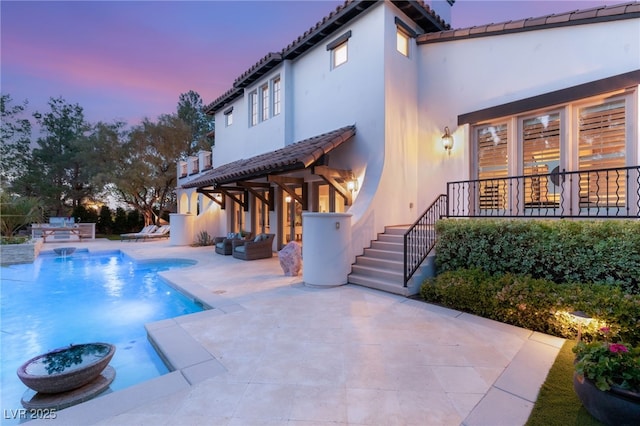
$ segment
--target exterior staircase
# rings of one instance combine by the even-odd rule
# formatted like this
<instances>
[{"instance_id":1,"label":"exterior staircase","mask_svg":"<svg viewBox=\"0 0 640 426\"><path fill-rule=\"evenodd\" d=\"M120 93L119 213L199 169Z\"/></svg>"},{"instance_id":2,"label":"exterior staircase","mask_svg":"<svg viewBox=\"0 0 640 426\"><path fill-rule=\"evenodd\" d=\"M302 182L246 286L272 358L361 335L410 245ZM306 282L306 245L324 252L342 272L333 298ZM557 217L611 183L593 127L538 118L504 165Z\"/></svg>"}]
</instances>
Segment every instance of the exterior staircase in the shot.
<instances>
[{"instance_id":1,"label":"exterior staircase","mask_svg":"<svg viewBox=\"0 0 640 426\"><path fill-rule=\"evenodd\" d=\"M416 273L409 281L407 287L404 287L404 234L409 229L410 225L385 226L385 232L378 235L378 239L371 242L371 247L364 249L364 254L356 258L356 263L352 265L352 270L348 277L349 283L380 290L408 297L417 294L424 279L428 277L434 276L434 255L429 255Z\"/></svg>"}]
</instances>

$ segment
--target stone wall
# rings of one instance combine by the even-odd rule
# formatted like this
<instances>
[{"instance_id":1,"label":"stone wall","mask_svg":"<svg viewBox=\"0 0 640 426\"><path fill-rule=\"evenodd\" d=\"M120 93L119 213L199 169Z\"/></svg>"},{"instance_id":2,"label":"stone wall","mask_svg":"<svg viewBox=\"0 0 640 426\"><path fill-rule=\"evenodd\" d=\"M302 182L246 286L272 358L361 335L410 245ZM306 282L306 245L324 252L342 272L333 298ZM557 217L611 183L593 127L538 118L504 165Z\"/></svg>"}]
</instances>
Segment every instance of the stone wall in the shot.
<instances>
[{"instance_id":1,"label":"stone wall","mask_svg":"<svg viewBox=\"0 0 640 426\"><path fill-rule=\"evenodd\" d=\"M42 239L35 239L23 244L14 244L0 245L0 262L2 265L6 265L22 263L30 263L35 260L42 248L43 244Z\"/></svg>"}]
</instances>

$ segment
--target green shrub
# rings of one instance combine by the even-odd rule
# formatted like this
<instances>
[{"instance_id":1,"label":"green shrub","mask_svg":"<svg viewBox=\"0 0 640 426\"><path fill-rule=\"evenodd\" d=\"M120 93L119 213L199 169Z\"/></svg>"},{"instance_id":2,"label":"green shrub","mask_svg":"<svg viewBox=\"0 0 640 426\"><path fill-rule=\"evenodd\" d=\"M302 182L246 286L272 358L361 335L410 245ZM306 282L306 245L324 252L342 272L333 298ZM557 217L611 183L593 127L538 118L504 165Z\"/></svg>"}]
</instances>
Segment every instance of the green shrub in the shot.
<instances>
[{"instance_id":1,"label":"green shrub","mask_svg":"<svg viewBox=\"0 0 640 426\"><path fill-rule=\"evenodd\" d=\"M454 271L448 271L428 280L422 285L420 294L427 301L532 330L571 339L576 337L578 325L569 313L576 311L583 311L596 320L583 327L582 332L586 341L596 335L600 326L605 324L611 327L623 340L633 344L640 342L640 295L627 293L619 285L605 284L557 284L551 281L518 274L493 274L477 269L462 269Z\"/></svg>"},{"instance_id":2,"label":"green shrub","mask_svg":"<svg viewBox=\"0 0 640 426\"><path fill-rule=\"evenodd\" d=\"M629 220L613 221L582 220L578 221L560 220L450 220L437 221L436 265L439 272L461 269L473 269L478 268L491 274L502 273L516 273L561 283L581 282L586 283L603 283L622 286L628 291L640 294L640 221Z\"/></svg>"}]
</instances>

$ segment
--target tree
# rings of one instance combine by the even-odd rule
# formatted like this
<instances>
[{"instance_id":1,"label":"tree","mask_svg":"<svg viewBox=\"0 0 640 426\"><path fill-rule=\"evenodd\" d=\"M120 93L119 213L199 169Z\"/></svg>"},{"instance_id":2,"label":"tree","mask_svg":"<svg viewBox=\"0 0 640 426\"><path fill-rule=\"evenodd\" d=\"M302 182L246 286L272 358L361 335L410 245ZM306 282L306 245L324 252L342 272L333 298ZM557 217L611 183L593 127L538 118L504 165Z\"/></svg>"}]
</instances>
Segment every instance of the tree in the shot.
<instances>
[{"instance_id":1,"label":"tree","mask_svg":"<svg viewBox=\"0 0 640 426\"><path fill-rule=\"evenodd\" d=\"M86 150L89 145L87 134L89 127L84 118L83 109L78 105L67 104L62 98L51 98L49 102L50 112L43 114L36 112L34 116L41 128L42 137L37 139L37 147L33 150L31 160L27 165L27 173L17 180L16 185L22 195L40 196L48 210L56 216L67 216L72 208L80 204L84 199L92 194L94 190L90 183L85 155Z\"/></svg>"},{"instance_id":2,"label":"tree","mask_svg":"<svg viewBox=\"0 0 640 426\"><path fill-rule=\"evenodd\" d=\"M177 116L181 119L188 125L191 135L186 144L182 149L183 158L196 154L199 150L208 150L211 148L213 137L208 135L213 135L214 125L213 118L205 114L201 97L197 92L191 91L180 95L177 110Z\"/></svg>"},{"instance_id":3,"label":"tree","mask_svg":"<svg viewBox=\"0 0 640 426\"><path fill-rule=\"evenodd\" d=\"M0 131L0 182L3 189L7 190L15 180L25 175L28 169L28 165L31 160L31 122L27 119L22 117L27 105L27 100L21 105L11 105L12 99L10 95L2 93L0 101L1 124Z\"/></svg>"},{"instance_id":4,"label":"tree","mask_svg":"<svg viewBox=\"0 0 640 426\"><path fill-rule=\"evenodd\" d=\"M113 180L116 198L120 201L136 209L142 213L145 225L156 223L156 218L163 215L170 205L174 196L173 191L176 184L176 164L191 137L190 128L176 114L160 116L157 123L146 119L139 125L133 128L129 135L128 141L121 145L119 159L113 166Z\"/></svg>"}]
</instances>

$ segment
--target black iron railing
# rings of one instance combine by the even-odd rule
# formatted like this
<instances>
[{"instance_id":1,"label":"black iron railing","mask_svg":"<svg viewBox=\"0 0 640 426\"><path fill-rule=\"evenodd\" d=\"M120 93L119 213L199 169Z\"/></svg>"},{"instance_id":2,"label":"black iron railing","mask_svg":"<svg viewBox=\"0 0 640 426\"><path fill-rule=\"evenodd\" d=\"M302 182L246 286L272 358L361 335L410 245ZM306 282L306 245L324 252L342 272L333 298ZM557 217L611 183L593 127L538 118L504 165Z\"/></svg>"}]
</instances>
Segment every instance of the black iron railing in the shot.
<instances>
[{"instance_id":1,"label":"black iron railing","mask_svg":"<svg viewBox=\"0 0 640 426\"><path fill-rule=\"evenodd\" d=\"M437 220L446 215L448 202L446 194L441 194L411 226L404 234L404 287L407 287L407 283L435 245L436 240L435 229L435 224Z\"/></svg>"},{"instance_id":2,"label":"black iron railing","mask_svg":"<svg viewBox=\"0 0 640 426\"><path fill-rule=\"evenodd\" d=\"M576 218L585 217L608 218L640 218L640 166L579 171L564 171L552 173L451 182L446 185L449 202L446 217L535 217Z\"/></svg>"}]
</instances>

